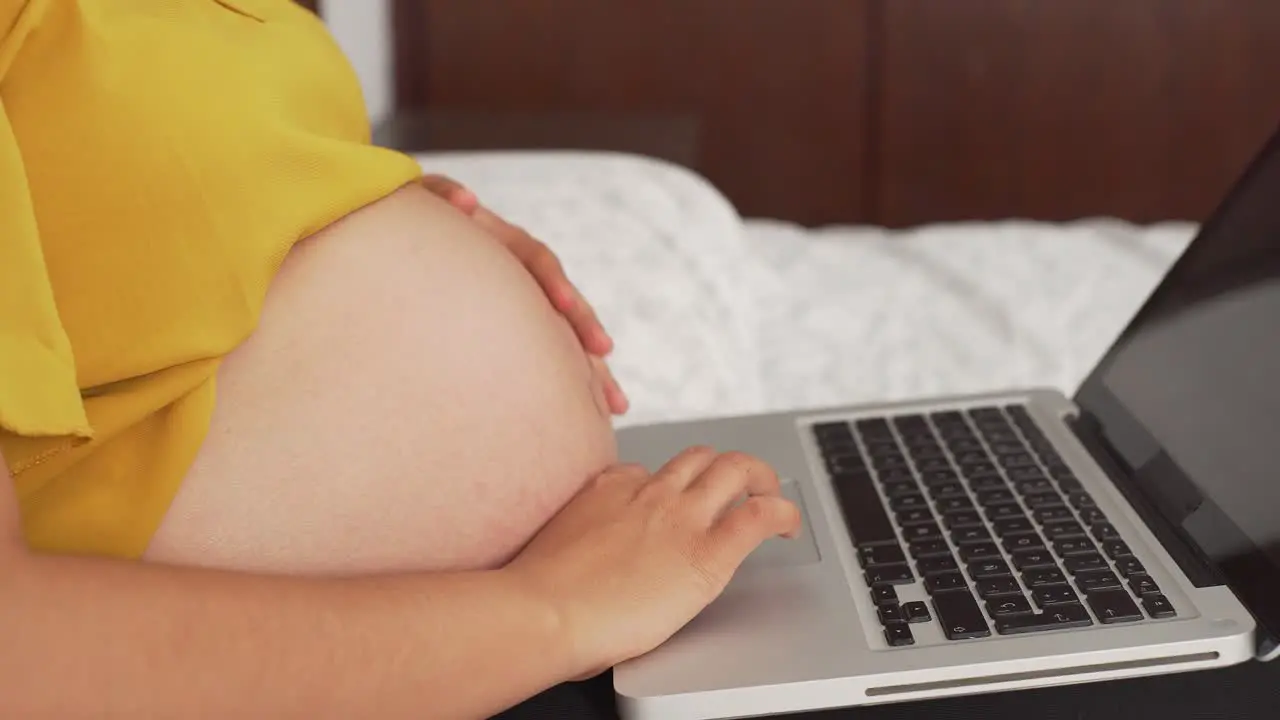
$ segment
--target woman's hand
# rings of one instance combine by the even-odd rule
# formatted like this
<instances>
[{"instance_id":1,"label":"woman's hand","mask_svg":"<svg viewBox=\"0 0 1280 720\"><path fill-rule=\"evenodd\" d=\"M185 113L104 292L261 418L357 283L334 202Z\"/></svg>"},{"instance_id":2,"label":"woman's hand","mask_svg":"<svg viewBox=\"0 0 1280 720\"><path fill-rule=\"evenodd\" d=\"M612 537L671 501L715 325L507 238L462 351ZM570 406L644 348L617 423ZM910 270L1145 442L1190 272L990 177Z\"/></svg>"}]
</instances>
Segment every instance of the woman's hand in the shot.
<instances>
[{"instance_id":1,"label":"woman's hand","mask_svg":"<svg viewBox=\"0 0 1280 720\"><path fill-rule=\"evenodd\" d=\"M611 413L620 415L626 412L630 403L603 359L613 350L613 341L604 328L592 307L568 278L559 260L552 250L522 229L507 222L481 205L476 195L460 183L441 175L427 175L420 180L423 186L471 217L501 243L521 262L543 289L554 308L564 316L579 338L601 382Z\"/></svg>"},{"instance_id":2,"label":"woman's hand","mask_svg":"<svg viewBox=\"0 0 1280 720\"><path fill-rule=\"evenodd\" d=\"M779 535L793 537L801 525L798 508L781 496L777 474L760 460L737 453L721 454L706 448L693 448L682 453L653 475L638 466L619 466L597 476L502 570L517 584L549 600L564 621L579 668L590 675L655 648L690 621L721 593L741 563L763 540Z\"/></svg>"}]
</instances>

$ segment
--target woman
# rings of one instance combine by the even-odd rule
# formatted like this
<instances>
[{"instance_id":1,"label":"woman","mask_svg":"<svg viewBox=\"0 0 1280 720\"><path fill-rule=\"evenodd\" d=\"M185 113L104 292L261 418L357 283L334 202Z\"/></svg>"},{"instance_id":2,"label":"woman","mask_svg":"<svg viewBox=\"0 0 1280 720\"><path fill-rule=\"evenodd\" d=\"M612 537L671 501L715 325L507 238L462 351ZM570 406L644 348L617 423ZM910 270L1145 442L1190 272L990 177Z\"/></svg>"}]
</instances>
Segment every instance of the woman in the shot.
<instances>
[{"instance_id":1,"label":"woman","mask_svg":"<svg viewBox=\"0 0 1280 720\"><path fill-rule=\"evenodd\" d=\"M609 415L626 407L601 358L611 343L544 247L486 211L466 191L436 179L423 183L411 158L370 146L358 84L318 20L285 0L0 0L0 460L15 489L0 496L0 716L477 717L654 647L714 597L746 554L765 537L794 531L798 513L777 495L777 478L757 460L695 448L655 474L617 466Z\"/></svg>"}]
</instances>

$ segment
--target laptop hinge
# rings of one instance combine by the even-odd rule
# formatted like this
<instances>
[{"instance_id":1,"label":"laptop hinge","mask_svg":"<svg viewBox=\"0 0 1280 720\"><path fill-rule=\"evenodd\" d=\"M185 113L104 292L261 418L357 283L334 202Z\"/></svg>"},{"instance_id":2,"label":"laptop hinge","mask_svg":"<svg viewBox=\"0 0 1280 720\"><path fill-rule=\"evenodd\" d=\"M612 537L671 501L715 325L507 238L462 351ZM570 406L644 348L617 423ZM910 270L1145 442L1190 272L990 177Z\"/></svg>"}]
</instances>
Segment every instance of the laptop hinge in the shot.
<instances>
[{"instance_id":1,"label":"laptop hinge","mask_svg":"<svg viewBox=\"0 0 1280 720\"><path fill-rule=\"evenodd\" d=\"M1226 584L1214 564L1181 529L1178 524L1193 508L1190 503L1191 493L1199 497L1193 486L1187 492L1181 493L1183 502L1160 501L1143 489L1135 471L1114 448L1106 437L1100 422L1091 413L1083 412L1067 421L1069 426L1109 478L1119 489L1142 519L1156 536L1189 580L1198 588L1221 586Z\"/></svg>"}]
</instances>

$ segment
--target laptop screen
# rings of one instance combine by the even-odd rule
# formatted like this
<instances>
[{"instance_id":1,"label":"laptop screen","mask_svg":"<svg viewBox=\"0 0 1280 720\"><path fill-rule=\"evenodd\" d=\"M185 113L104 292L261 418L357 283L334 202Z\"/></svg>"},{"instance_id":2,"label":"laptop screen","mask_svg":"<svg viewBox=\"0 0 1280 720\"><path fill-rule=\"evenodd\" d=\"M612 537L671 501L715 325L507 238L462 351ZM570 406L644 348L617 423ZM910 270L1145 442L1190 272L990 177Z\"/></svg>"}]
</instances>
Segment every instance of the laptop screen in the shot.
<instances>
[{"instance_id":1,"label":"laptop screen","mask_svg":"<svg viewBox=\"0 0 1280 720\"><path fill-rule=\"evenodd\" d=\"M1133 479L1164 513L1210 559L1272 637L1280 637L1280 137L1269 143L1083 386L1075 400L1099 423L1105 440L1133 474Z\"/></svg>"}]
</instances>

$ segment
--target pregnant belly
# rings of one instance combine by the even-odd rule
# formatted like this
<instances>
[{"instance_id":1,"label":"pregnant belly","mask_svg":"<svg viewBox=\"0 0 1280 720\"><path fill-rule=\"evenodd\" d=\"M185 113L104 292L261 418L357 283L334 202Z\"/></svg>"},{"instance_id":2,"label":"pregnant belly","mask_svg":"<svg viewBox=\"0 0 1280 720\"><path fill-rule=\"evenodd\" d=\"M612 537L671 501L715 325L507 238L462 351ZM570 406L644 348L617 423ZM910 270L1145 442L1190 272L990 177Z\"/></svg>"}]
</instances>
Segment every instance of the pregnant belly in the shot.
<instances>
[{"instance_id":1,"label":"pregnant belly","mask_svg":"<svg viewBox=\"0 0 1280 720\"><path fill-rule=\"evenodd\" d=\"M614 438L598 385L577 339L521 265L473 222L419 187L409 187L353 214L294 247L272 285L258 331L226 360L218 376L218 403L210 433L147 555L153 559L248 569L317 572L493 566L510 557L591 476L615 460Z\"/></svg>"}]
</instances>

